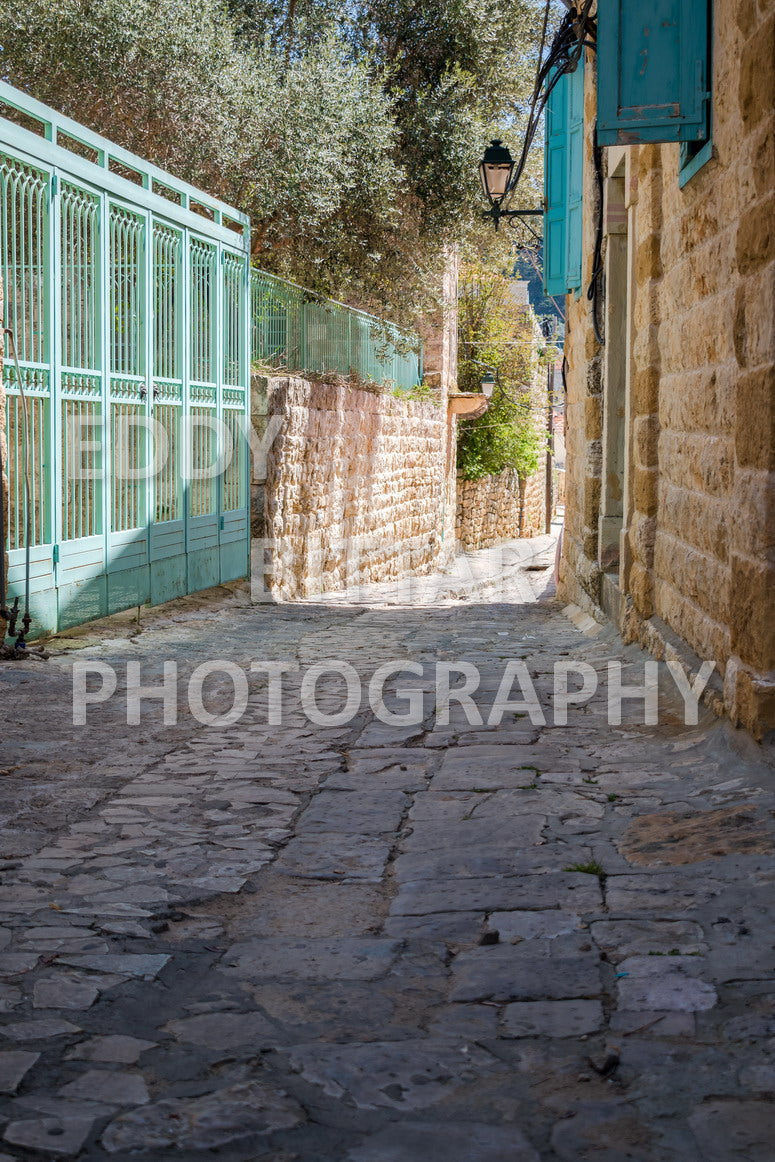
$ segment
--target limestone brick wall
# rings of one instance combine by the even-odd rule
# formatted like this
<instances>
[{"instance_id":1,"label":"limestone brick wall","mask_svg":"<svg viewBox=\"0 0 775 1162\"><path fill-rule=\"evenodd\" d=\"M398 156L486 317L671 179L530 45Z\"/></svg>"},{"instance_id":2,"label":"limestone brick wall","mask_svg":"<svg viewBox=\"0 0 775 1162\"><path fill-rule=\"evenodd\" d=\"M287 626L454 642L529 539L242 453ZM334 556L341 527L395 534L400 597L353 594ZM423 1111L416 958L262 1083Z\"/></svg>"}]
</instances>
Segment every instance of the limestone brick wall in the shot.
<instances>
[{"instance_id":1,"label":"limestone brick wall","mask_svg":"<svg viewBox=\"0 0 775 1162\"><path fill-rule=\"evenodd\" d=\"M716 5L713 56L713 157L680 189L678 145L626 147L625 203L628 223L629 277L624 513L618 581L623 597L621 623L625 636L656 648L673 633L697 656L716 660L724 680L724 703L732 718L760 735L775 723L775 4L746 2ZM562 591L565 597L596 606L601 593L597 534L601 487L602 392L601 351L593 337L587 302L568 298L568 481ZM590 272L595 195L590 151L594 106L594 73L587 69L588 166L585 181L585 286Z\"/></svg>"},{"instance_id":2,"label":"limestone brick wall","mask_svg":"<svg viewBox=\"0 0 775 1162\"><path fill-rule=\"evenodd\" d=\"M520 534L524 537L531 537L544 534L546 530L546 476L545 455L540 460L538 470L525 481L525 490L522 528Z\"/></svg>"},{"instance_id":3,"label":"limestone brick wall","mask_svg":"<svg viewBox=\"0 0 775 1162\"><path fill-rule=\"evenodd\" d=\"M429 572L449 561L454 550L454 504L449 503L446 436L446 409L427 402L414 402L341 384L313 382L298 378L280 378L258 381L253 390L266 424L280 426L268 450L263 481L255 481L255 502L261 501L262 516L255 530L266 539L267 586L279 598L291 600L352 586Z\"/></svg>"},{"instance_id":4,"label":"limestone brick wall","mask_svg":"<svg viewBox=\"0 0 775 1162\"><path fill-rule=\"evenodd\" d=\"M486 476L475 480L458 479L457 488L456 540L465 551L487 548L505 540L539 535L545 531L545 461L543 458L539 470L521 483L515 470L508 469L497 475Z\"/></svg>"},{"instance_id":5,"label":"limestone brick wall","mask_svg":"<svg viewBox=\"0 0 775 1162\"><path fill-rule=\"evenodd\" d=\"M556 471L555 478L555 507L563 507L566 502L566 474L564 469Z\"/></svg>"}]
</instances>

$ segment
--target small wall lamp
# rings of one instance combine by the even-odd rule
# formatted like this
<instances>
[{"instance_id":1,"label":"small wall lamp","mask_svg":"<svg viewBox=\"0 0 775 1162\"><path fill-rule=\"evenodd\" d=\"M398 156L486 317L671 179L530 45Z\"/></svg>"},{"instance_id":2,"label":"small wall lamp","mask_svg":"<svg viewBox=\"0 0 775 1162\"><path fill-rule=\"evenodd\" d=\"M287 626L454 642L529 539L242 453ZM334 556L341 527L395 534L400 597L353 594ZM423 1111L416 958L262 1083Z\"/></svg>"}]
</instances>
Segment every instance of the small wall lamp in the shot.
<instances>
[{"instance_id":1,"label":"small wall lamp","mask_svg":"<svg viewBox=\"0 0 775 1162\"><path fill-rule=\"evenodd\" d=\"M489 400L492 396L494 391L496 381L494 376L491 371L487 371L482 377L480 384L481 393Z\"/></svg>"}]
</instances>

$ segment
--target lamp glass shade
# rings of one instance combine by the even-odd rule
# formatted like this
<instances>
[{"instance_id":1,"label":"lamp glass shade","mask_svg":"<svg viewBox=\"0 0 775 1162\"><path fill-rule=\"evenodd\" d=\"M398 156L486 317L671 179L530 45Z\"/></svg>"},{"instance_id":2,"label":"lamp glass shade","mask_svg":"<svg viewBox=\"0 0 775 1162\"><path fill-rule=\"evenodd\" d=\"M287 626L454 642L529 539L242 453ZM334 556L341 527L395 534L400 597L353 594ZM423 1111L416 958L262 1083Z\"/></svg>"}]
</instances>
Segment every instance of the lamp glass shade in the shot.
<instances>
[{"instance_id":1,"label":"lamp glass shade","mask_svg":"<svg viewBox=\"0 0 775 1162\"><path fill-rule=\"evenodd\" d=\"M483 395L488 399L492 397L495 385L495 379L491 372L487 372L482 378L480 384L480 388Z\"/></svg>"},{"instance_id":2,"label":"lamp glass shade","mask_svg":"<svg viewBox=\"0 0 775 1162\"><path fill-rule=\"evenodd\" d=\"M499 204L507 193L514 166L514 162L508 149L503 145L499 139L494 139L485 151L479 166L480 177L484 194L492 204Z\"/></svg>"}]
</instances>

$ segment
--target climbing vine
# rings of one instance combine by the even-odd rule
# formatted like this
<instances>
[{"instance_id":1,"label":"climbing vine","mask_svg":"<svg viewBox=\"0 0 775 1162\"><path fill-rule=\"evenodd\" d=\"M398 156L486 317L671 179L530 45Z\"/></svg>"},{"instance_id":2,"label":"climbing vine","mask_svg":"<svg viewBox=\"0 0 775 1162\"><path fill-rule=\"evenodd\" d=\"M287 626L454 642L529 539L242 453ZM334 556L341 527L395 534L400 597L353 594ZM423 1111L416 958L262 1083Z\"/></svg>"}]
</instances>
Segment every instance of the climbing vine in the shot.
<instances>
[{"instance_id":1,"label":"climbing vine","mask_svg":"<svg viewBox=\"0 0 775 1162\"><path fill-rule=\"evenodd\" d=\"M475 479L513 468L523 480L537 469L541 453L545 446L546 408L547 404L541 368L554 359L556 350L542 344L532 311L516 297L516 281L485 265L473 263L464 268L459 295L459 388L463 391L479 391L483 374L489 370L497 380L487 413L478 418L460 421L458 429L457 462L459 475L466 479Z\"/></svg>"}]
</instances>

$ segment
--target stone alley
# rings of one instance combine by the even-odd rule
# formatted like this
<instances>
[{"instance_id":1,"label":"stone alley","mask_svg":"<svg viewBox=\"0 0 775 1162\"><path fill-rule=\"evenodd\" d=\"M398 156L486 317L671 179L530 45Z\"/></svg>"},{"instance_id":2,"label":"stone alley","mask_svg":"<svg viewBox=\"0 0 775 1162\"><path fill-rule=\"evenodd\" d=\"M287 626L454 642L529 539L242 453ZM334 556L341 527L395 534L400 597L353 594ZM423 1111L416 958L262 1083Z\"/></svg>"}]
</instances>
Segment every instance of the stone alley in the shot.
<instances>
[{"instance_id":1,"label":"stone alley","mask_svg":"<svg viewBox=\"0 0 775 1162\"><path fill-rule=\"evenodd\" d=\"M0 2L0 1162L652 1162L775 1162L775 0L489 0L130 0Z\"/></svg>"},{"instance_id":2,"label":"stone alley","mask_svg":"<svg viewBox=\"0 0 775 1162\"><path fill-rule=\"evenodd\" d=\"M549 596L547 558L521 556L506 565L497 588L482 583L407 606L389 601L253 605L239 586L95 624L52 642L50 660L3 665L2 876L0 907L2 1159L220 1157L278 1162L577 1162L771 1162L775 1137L775 967L772 841L775 791L770 751L701 706L698 726L686 726L676 686L661 682L660 725L642 726L642 705L632 701L620 726L608 725L605 689L569 711L565 728L508 712L498 726L472 726L453 702L448 726L436 721L430 698L434 665L465 660L479 669L483 702L491 701L508 660L524 660L541 698L550 689L554 661L585 662L599 672L619 660L628 683L642 682L645 653ZM286 675L281 725L267 725L267 676L251 675L248 710L233 726L202 726L188 712L181 684L178 723L165 725L160 700L145 700L139 725L126 722L125 663L140 661L144 686L160 685L165 662L176 661L182 678L211 660L298 662L300 673ZM427 716L419 726L385 726L365 705L341 726L315 725L300 710L296 687L305 668L328 659L348 661L365 683L384 662L420 663L423 674L397 673L387 682L386 705L403 710L399 690L421 690ZM72 668L75 661L113 665L120 679L115 697L89 707L86 726L72 725ZM317 684L320 715L337 713L345 699L342 678L329 672ZM232 680L221 672L205 686L204 705L216 715L235 699Z\"/></svg>"}]
</instances>

